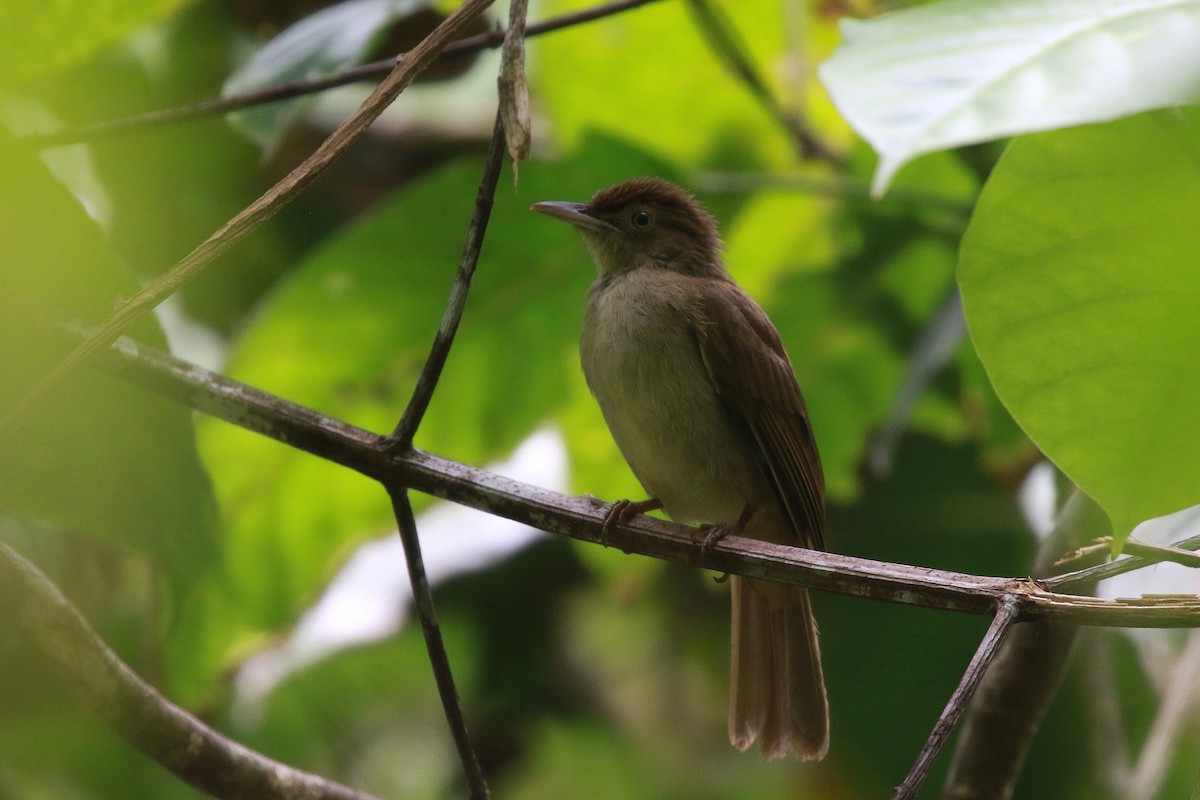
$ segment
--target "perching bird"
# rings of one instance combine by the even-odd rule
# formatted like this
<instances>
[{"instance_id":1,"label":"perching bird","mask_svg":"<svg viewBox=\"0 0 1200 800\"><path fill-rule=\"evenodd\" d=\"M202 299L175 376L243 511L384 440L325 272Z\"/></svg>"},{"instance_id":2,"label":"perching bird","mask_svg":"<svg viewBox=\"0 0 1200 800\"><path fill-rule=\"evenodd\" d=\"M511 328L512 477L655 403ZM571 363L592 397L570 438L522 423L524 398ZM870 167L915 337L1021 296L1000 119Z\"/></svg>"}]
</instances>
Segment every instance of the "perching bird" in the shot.
<instances>
[{"instance_id":1,"label":"perching bird","mask_svg":"<svg viewBox=\"0 0 1200 800\"><path fill-rule=\"evenodd\" d=\"M765 312L732 280L723 263L716 222L689 194L664 180L642 177L601 190L588 203L540 202L532 209L572 224L581 232L599 271L587 298L581 345L581 366L616 443L651 500L615 504L610 519L660 507L676 521L709 523L718 534L725 531L772 542L823 550L824 479L806 408L781 338ZM822 758L828 749L828 706L821 665L817 630L806 589L732 576L730 742L743 751L758 739L767 757Z\"/></svg>"}]
</instances>

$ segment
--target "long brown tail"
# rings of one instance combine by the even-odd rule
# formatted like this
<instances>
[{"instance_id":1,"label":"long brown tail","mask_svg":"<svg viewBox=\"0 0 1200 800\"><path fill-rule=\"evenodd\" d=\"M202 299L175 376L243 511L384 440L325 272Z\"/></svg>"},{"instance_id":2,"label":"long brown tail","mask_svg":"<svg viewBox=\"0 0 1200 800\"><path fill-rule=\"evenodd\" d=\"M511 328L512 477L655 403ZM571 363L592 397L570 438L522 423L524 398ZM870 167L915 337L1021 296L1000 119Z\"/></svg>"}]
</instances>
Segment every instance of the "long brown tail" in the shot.
<instances>
[{"instance_id":1,"label":"long brown tail","mask_svg":"<svg viewBox=\"0 0 1200 800\"><path fill-rule=\"evenodd\" d=\"M731 681L728 725L731 744L744 751L758 738L765 757L776 758L792 755L803 760L820 760L827 752L829 740L828 704L821 666L818 634L807 590L732 576Z\"/></svg>"}]
</instances>

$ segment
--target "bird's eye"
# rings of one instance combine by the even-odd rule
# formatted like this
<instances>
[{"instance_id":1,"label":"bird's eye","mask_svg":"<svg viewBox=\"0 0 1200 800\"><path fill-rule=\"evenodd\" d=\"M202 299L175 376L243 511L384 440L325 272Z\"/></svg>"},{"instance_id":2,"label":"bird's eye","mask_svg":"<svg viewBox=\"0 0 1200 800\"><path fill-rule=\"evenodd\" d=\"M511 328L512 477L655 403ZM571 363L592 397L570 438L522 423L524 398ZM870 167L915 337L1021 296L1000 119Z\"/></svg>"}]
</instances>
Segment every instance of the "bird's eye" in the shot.
<instances>
[{"instance_id":1,"label":"bird's eye","mask_svg":"<svg viewBox=\"0 0 1200 800\"><path fill-rule=\"evenodd\" d=\"M632 215L631 220L634 225L639 228L646 228L652 223L652 217L647 211L638 211Z\"/></svg>"}]
</instances>

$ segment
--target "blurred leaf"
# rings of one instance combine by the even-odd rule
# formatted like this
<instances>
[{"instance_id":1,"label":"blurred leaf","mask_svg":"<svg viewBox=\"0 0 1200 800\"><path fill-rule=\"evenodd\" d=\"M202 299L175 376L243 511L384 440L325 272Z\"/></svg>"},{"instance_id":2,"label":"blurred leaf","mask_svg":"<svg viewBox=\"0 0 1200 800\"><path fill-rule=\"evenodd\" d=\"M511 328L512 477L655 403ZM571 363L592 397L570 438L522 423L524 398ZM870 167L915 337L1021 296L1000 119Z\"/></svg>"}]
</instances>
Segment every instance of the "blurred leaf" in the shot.
<instances>
[{"instance_id":1,"label":"blurred leaf","mask_svg":"<svg viewBox=\"0 0 1200 800\"><path fill-rule=\"evenodd\" d=\"M86 149L112 208L104 220L109 240L138 276L155 276L169 267L270 186L270 175L262 173L260 151L231 130L223 118L213 117L179 125L157 126L92 141ZM48 103L68 125L118 117L146 109L176 106L213 95L226 73L235 30L217 7L207 4L188 9L147 33L162 49L165 57L151 61L137 58L137 49L131 46L73 69L58 79L48 93ZM313 205L311 192L217 259L202 280L187 286L179 295L191 318L222 331L240 323L248 309L279 273L291 267L300 253L331 224L324 209Z\"/></svg>"},{"instance_id":2,"label":"blurred leaf","mask_svg":"<svg viewBox=\"0 0 1200 800\"><path fill-rule=\"evenodd\" d=\"M885 415L902 378L903 360L881 331L852 314L838 313L836 295L814 281L803 298L797 297L786 306L794 316L790 318L775 313L774 318L788 345L813 422L830 498L844 500L858 492L858 468L871 431ZM811 316L821 322L804 337L797 332L804 323L795 317Z\"/></svg>"},{"instance_id":3,"label":"blurred leaf","mask_svg":"<svg viewBox=\"0 0 1200 800\"><path fill-rule=\"evenodd\" d=\"M1040 449L1110 514L1116 536L1123 537L1138 523L1197 503L1200 467L1187 443L1200 440L1200 420L1186 401L1200 392L1200 373L1193 362L1200 349L1200 327L1196 323L1196 299L1200 294L1200 201L1196 127L1165 116L1142 116L1113 123L1017 139L1004 156L985 188L961 250L960 281L971 336L999 396Z\"/></svg>"},{"instance_id":4,"label":"blurred leaf","mask_svg":"<svg viewBox=\"0 0 1200 800\"><path fill-rule=\"evenodd\" d=\"M0 506L16 513L153 553L170 571L177 588L198 578L215 554L211 489L196 456L189 410L86 368L24 422L18 433L4 444L0 465ZM4 174L5 190L0 193L0 341L0 409L9 407L78 341L56 326L80 319L91 324L105 318L118 295L131 293L136 285L97 227L66 189L51 177L37 156L0 132L0 174ZM161 346L163 335L150 317L134 328L136 336Z\"/></svg>"},{"instance_id":5,"label":"blurred leaf","mask_svg":"<svg viewBox=\"0 0 1200 800\"><path fill-rule=\"evenodd\" d=\"M475 728L480 748L507 750L524 744L512 741L512 730L543 714L571 713L584 704L581 687L560 653L567 625L563 624L577 592L588 587L591 576L582 568L573 541L556 538L541 538L488 569L462 574L437 586L439 612L470 623L476 659L471 666L472 683L460 683L470 706L478 706ZM497 731L489 743L488 730ZM537 592L527 591L536 584Z\"/></svg>"},{"instance_id":6,"label":"blurred leaf","mask_svg":"<svg viewBox=\"0 0 1200 800\"><path fill-rule=\"evenodd\" d=\"M583 800L615 798L655 800L662 797L662 787L655 785L656 772L630 741L618 731L586 723L572 722L546 723L535 738L536 747L522 767L521 773L502 784L504 795L518 800L554 797L569 797Z\"/></svg>"},{"instance_id":7,"label":"blurred leaf","mask_svg":"<svg viewBox=\"0 0 1200 800\"><path fill-rule=\"evenodd\" d=\"M746 203L725 230L726 260L731 272L744 290L756 297L763 297L772 289L781 272L830 270L835 263L836 249L831 239L832 203L807 193L776 190L768 186L748 197Z\"/></svg>"},{"instance_id":8,"label":"blurred leaf","mask_svg":"<svg viewBox=\"0 0 1200 800\"><path fill-rule=\"evenodd\" d=\"M438 797L455 776L458 768L419 627L415 624L388 640L339 652L290 677L266 698L249 703L231 717L242 724L237 736L249 746L292 764L302 764L324 776L347 782L378 797ZM463 688L474 684L472 643L456 615L442 613L439 620L453 664L456 685Z\"/></svg>"},{"instance_id":9,"label":"blurred leaf","mask_svg":"<svg viewBox=\"0 0 1200 800\"><path fill-rule=\"evenodd\" d=\"M34 719L15 721L5 719L0 728L0 743L5 759L5 768L0 777L0 788L6 797L24 800L114 800L129 797L154 798L158 800L204 800L210 797L184 783L160 765L137 752L123 739L99 722L90 711L77 704ZM58 689L64 699L73 702L74 698L48 673L49 667L40 678Z\"/></svg>"},{"instance_id":10,"label":"blurred leaf","mask_svg":"<svg viewBox=\"0 0 1200 800\"><path fill-rule=\"evenodd\" d=\"M0 50L0 88L17 87L42 74L66 67L120 40L146 24L163 18L183 5L185 0L56 0L52 2L25 2L21 0L11 0L0 5L0 30L7 31L4 45Z\"/></svg>"},{"instance_id":11,"label":"blurred leaf","mask_svg":"<svg viewBox=\"0 0 1200 800\"><path fill-rule=\"evenodd\" d=\"M901 380L903 359L870 311L880 299L873 287L864 289L853 276L855 270L880 267L871 255L860 254L837 265L835 271L784 276L765 306L784 339L812 419L830 498L847 499L858 491L858 467L871 430L882 419Z\"/></svg>"},{"instance_id":12,"label":"blurred leaf","mask_svg":"<svg viewBox=\"0 0 1200 800\"><path fill-rule=\"evenodd\" d=\"M940 310L934 315L909 354L902 383L888 412L871 445L867 460L877 475L890 471L894 449L900 438L910 426L910 417L919 400L927 393L933 380L947 365L961 346L966 336L966 327L958 292L952 292Z\"/></svg>"},{"instance_id":13,"label":"blurred leaf","mask_svg":"<svg viewBox=\"0 0 1200 800\"><path fill-rule=\"evenodd\" d=\"M324 76L341 69L362 63L398 20L431 6L435 0L348 0L319 11L291 25L265 45L227 79L222 89L222 96L241 94L299 80ZM289 124L316 100L314 96L240 110L230 115L233 125L246 136L266 149L270 149Z\"/></svg>"},{"instance_id":14,"label":"blurred leaf","mask_svg":"<svg viewBox=\"0 0 1200 800\"><path fill-rule=\"evenodd\" d=\"M844 45L820 67L820 76L844 116L880 155L873 191L882 195L899 167L921 153L1022 133L1104 120L1159 107L1189 103L1200 86L1200 2L1173 0L1111 0L1102 4L1086 0L950 0L893 13L869 21L843 21Z\"/></svg>"},{"instance_id":15,"label":"blurred leaf","mask_svg":"<svg viewBox=\"0 0 1200 800\"><path fill-rule=\"evenodd\" d=\"M698 165L722 142L737 142L739 164L794 164L794 150L789 138L709 50L683 3L656 3L637 10L530 42L530 78L553 126L553 133L572 149L587 131L596 129L620 135L681 165ZM784 11L776 0L745 0L731 17L767 75L785 57ZM578 0L553 0L543 5L548 15L592 5Z\"/></svg>"}]
</instances>

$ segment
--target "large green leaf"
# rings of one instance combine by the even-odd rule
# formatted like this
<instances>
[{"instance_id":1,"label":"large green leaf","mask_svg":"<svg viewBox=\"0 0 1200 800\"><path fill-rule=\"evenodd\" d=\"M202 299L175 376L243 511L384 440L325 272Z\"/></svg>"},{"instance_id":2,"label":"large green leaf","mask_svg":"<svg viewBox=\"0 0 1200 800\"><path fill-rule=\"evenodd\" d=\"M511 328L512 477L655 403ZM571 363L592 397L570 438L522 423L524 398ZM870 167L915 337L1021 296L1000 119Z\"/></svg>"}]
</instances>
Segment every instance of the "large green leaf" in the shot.
<instances>
[{"instance_id":1,"label":"large green leaf","mask_svg":"<svg viewBox=\"0 0 1200 800\"><path fill-rule=\"evenodd\" d=\"M845 117L880 154L874 189L881 193L902 165L921 153L1015 134L1106 120L1154 108L1190 102L1200 86L1200 2L1194 0L1009 0L954 0L925 5L866 21L843 22L844 45L820 68L821 77Z\"/></svg>"},{"instance_id":2,"label":"large green leaf","mask_svg":"<svg viewBox=\"0 0 1200 800\"><path fill-rule=\"evenodd\" d=\"M200 575L214 551L210 487L196 457L189 410L86 368L28 417L0 451L0 509L155 553L181 583ZM63 186L52 178L37 155L0 133L0 169L5 186L0 195L0 355L0 410L9 408L76 342L58 326L75 321L94 323L106 317L118 295L131 293L136 286L94 222ZM135 328L136 336L162 345L162 334L150 318Z\"/></svg>"},{"instance_id":3,"label":"large green leaf","mask_svg":"<svg viewBox=\"0 0 1200 800\"><path fill-rule=\"evenodd\" d=\"M1017 139L1005 154L986 186L962 246L959 277L972 338L1000 398L1038 446L1109 514L1119 537L1141 521L1200 502L1200 466L1192 447L1200 438L1200 419L1192 399L1200 395L1200 322L1196 321L1200 292L1200 170L1197 165L1197 128L1165 114Z\"/></svg>"},{"instance_id":4,"label":"large green leaf","mask_svg":"<svg viewBox=\"0 0 1200 800\"><path fill-rule=\"evenodd\" d=\"M4 31L4 46L0 48L0 88L17 86L39 75L77 62L106 46L114 44L146 24L164 17L183 5L183 0L56 0L52 2L28 2L24 0L9 0L0 4L0 31Z\"/></svg>"}]
</instances>

